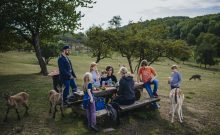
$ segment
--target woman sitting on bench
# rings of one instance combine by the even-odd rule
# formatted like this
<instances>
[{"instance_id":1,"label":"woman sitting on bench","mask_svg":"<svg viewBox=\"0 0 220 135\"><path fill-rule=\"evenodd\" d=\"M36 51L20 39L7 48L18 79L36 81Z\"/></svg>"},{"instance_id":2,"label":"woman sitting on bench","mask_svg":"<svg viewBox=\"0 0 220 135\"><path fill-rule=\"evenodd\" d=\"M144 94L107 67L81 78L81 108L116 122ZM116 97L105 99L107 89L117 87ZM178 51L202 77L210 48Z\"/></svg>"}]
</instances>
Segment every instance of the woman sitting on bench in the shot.
<instances>
[{"instance_id":1,"label":"woman sitting on bench","mask_svg":"<svg viewBox=\"0 0 220 135\"><path fill-rule=\"evenodd\" d=\"M121 78L119 82L119 89L117 93L117 95L113 100L113 102L115 102L119 104L120 105L129 105L134 103L135 101L134 83L133 76L131 76L126 67L121 67L119 72L121 76Z\"/></svg>"}]
</instances>

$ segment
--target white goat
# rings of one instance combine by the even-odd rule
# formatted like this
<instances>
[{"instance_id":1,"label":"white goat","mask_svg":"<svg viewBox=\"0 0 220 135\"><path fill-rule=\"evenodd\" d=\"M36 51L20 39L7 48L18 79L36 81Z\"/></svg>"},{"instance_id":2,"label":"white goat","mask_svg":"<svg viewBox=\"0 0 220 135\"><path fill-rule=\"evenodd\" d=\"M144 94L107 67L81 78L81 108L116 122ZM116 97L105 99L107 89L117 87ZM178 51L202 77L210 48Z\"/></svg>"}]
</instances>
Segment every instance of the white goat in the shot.
<instances>
[{"instance_id":1,"label":"white goat","mask_svg":"<svg viewBox=\"0 0 220 135\"><path fill-rule=\"evenodd\" d=\"M56 106L59 105L60 106L61 114L62 118L64 116L63 112L62 99L62 90L59 90L62 88L59 88L57 89L61 92L59 93L54 90L50 90L49 94L49 98L50 108L49 113L51 113L51 111L52 113L51 108L53 109L53 118L55 118L56 113L57 109Z\"/></svg>"},{"instance_id":2,"label":"white goat","mask_svg":"<svg viewBox=\"0 0 220 135\"><path fill-rule=\"evenodd\" d=\"M184 95L182 91L178 88L175 88L171 90L170 93L169 97L170 97L171 102L172 116L171 123L175 122L174 121L174 114L176 110L177 106L178 108L178 114L180 122L180 123L184 122L181 120L183 120L182 107L183 102L184 98Z\"/></svg>"},{"instance_id":3,"label":"white goat","mask_svg":"<svg viewBox=\"0 0 220 135\"><path fill-rule=\"evenodd\" d=\"M25 92L20 92L15 95L11 96L9 94L5 94L4 96L7 101L7 107L6 114L4 119L5 123L7 120L7 116L9 112L9 111L11 108L15 108L17 114L18 120L20 120L20 116L18 110L18 108L22 106L26 108L25 115L29 114L28 113L28 109L29 109L27 104L28 102L28 100L29 94L28 94Z\"/></svg>"}]
</instances>

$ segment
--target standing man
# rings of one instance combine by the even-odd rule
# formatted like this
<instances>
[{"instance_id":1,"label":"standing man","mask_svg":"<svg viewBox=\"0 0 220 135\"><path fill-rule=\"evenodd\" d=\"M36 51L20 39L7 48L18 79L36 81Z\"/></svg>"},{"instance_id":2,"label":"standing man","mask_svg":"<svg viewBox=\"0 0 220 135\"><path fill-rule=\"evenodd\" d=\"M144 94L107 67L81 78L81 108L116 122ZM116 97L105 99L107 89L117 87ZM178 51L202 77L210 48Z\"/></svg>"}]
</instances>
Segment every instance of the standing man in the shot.
<instances>
[{"instance_id":1,"label":"standing man","mask_svg":"<svg viewBox=\"0 0 220 135\"><path fill-rule=\"evenodd\" d=\"M58 59L58 65L60 74L60 78L62 82L62 83L65 87L64 91L63 92L63 105L67 105L67 97L69 94L69 89L71 85L72 91L73 92L74 92L78 89L77 88L74 78L76 79L76 76L73 70L73 68L71 62L68 57L70 54L70 46L66 45L62 48L62 52L59 58Z\"/></svg>"}]
</instances>

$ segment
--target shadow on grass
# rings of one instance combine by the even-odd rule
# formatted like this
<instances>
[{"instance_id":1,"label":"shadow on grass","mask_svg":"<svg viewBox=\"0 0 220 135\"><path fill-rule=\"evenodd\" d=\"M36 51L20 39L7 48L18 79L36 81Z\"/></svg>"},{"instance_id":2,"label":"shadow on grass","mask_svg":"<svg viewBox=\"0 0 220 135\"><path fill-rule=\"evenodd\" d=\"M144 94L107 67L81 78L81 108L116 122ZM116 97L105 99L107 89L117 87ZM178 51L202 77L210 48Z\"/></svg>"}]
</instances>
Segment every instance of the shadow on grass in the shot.
<instances>
[{"instance_id":1,"label":"shadow on grass","mask_svg":"<svg viewBox=\"0 0 220 135\"><path fill-rule=\"evenodd\" d=\"M51 78L42 76L37 74L18 74L14 75L0 75L0 98L0 105L1 103L0 110L0 128L1 126L0 132L7 134L12 134L23 131L26 127L25 127L30 121L34 123L33 125L37 124L42 116L41 115L48 107L48 92L51 88ZM17 116L14 109L11 109L8 115L8 123L4 123L3 120L5 114L6 108L6 102L4 98L2 98L3 93L9 93L12 95L22 91L26 91L29 95L29 106L30 110L29 111L30 115L26 118L23 116L25 108L19 108L19 112L22 120L21 121L17 121ZM30 125L29 123L29 127L31 127Z\"/></svg>"},{"instance_id":2,"label":"shadow on grass","mask_svg":"<svg viewBox=\"0 0 220 135\"><path fill-rule=\"evenodd\" d=\"M4 106L0 106L0 132L3 134L42 134L73 134L75 135L80 134L84 135L95 134L95 133L87 128L87 123L85 117L80 117L72 113L70 109L65 110L64 114L65 118L61 118L59 110L57 113L57 117L54 121L48 113L49 106L48 101L48 93L52 86L52 82L50 77L47 77L36 74L20 74L16 75L8 75L0 76L0 94L9 91L15 93L25 90L30 94L30 99L29 103L30 111L29 110L30 116L28 117L23 117L22 115L25 109L19 109L21 115L22 120L17 122L17 117L15 111L12 109L8 116L9 120L8 124L2 122L5 112L4 100L0 97L0 103ZM176 120L175 124L171 124L170 122L160 117L160 110L152 110L148 108L141 108L125 113L123 113L121 119L121 125L117 126L109 119L98 121L98 124L102 129L112 127L116 129L115 131L107 133L100 132L96 134L110 134L114 135L119 134L131 135L136 134L142 135L151 134L197 134L197 132L191 127L185 123L181 125Z\"/></svg>"},{"instance_id":3,"label":"shadow on grass","mask_svg":"<svg viewBox=\"0 0 220 135\"><path fill-rule=\"evenodd\" d=\"M172 124L171 123L171 122L166 120L162 118L160 114L160 110L152 110L152 109L148 107L149 108L143 108L137 109L133 111L128 113L130 115L125 116L125 118L123 118L123 123L125 127L126 127L122 133L126 133L126 135L138 134L142 135L151 134L192 134L197 134L197 131L190 126L185 123L181 124L178 122L177 121ZM125 126L127 124L129 124L129 126ZM130 132L125 132L128 131Z\"/></svg>"}]
</instances>

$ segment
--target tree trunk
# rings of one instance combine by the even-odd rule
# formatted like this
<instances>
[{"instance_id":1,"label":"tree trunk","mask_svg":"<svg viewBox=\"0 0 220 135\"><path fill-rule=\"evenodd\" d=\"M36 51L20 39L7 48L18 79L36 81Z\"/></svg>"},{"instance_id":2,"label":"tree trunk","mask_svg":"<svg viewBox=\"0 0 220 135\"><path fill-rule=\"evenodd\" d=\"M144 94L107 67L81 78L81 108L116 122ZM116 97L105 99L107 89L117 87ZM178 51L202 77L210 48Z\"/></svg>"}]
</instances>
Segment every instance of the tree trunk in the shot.
<instances>
[{"instance_id":1,"label":"tree trunk","mask_svg":"<svg viewBox=\"0 0 220 135\"><path fill-rule=\"evenodd\" d=\"M45 58L45 62L47 66L48 65L50 60L49 58Z\"/></svg>"},{"instance_id":2,"label":"tree trunk","mask_svg":"<svg viewBox=\"0 0 220 135\"><path fill-rule=\"evenodd\" d=\"M132 66L131 59L130 57L127 57L128 63L129 63L130 71L133 75L133 72L134 74Z\"/></svg>"},{"instance_id":3,"label":"tree trunk","mask_svg":"<svg viewBox=\"0 0 220 135\"><path fill-rule=\"evenodd\" d=\"M97 56L96 57L96 63L98 63L101 59L101 52L98 52Z\"/></svg>"},{"instance_id":4,"label":"tree trunk","mask_svg":"<svg viewBox=\"0 0 220 135\"><path fill-rule=\"evenodd\" d=\"M138 63L135 68L134 73L135 71L138 75L139 67L140 69L140 64L143 59L144 58L139 57L141 58L138 60Z\"/></svg>"},{"instance_id":5,"label":"tree trunk","mask_svg":"<svg viewBox=\"0 0 220 135\"><path fill-rule=\"evenodd\" d=\"M101 61L100 57L97 57L96 59L96 63L99 63L100 59Z\"/></svg>"},{"instance_id":6,"label":"tree trunk","mask_svg":"<svg viewBox=\"0 0 220 135\"><path fill-rule=\"evenodd\" d=\"M46 64L42 56L40 48L40 43L39 45L40 40L39 33L35 33L32 37L32 45L34 46L35 52L37 58L41 69L40 73L46 76L48 75L48 72Z\"/></svg>"}]
</instances>

